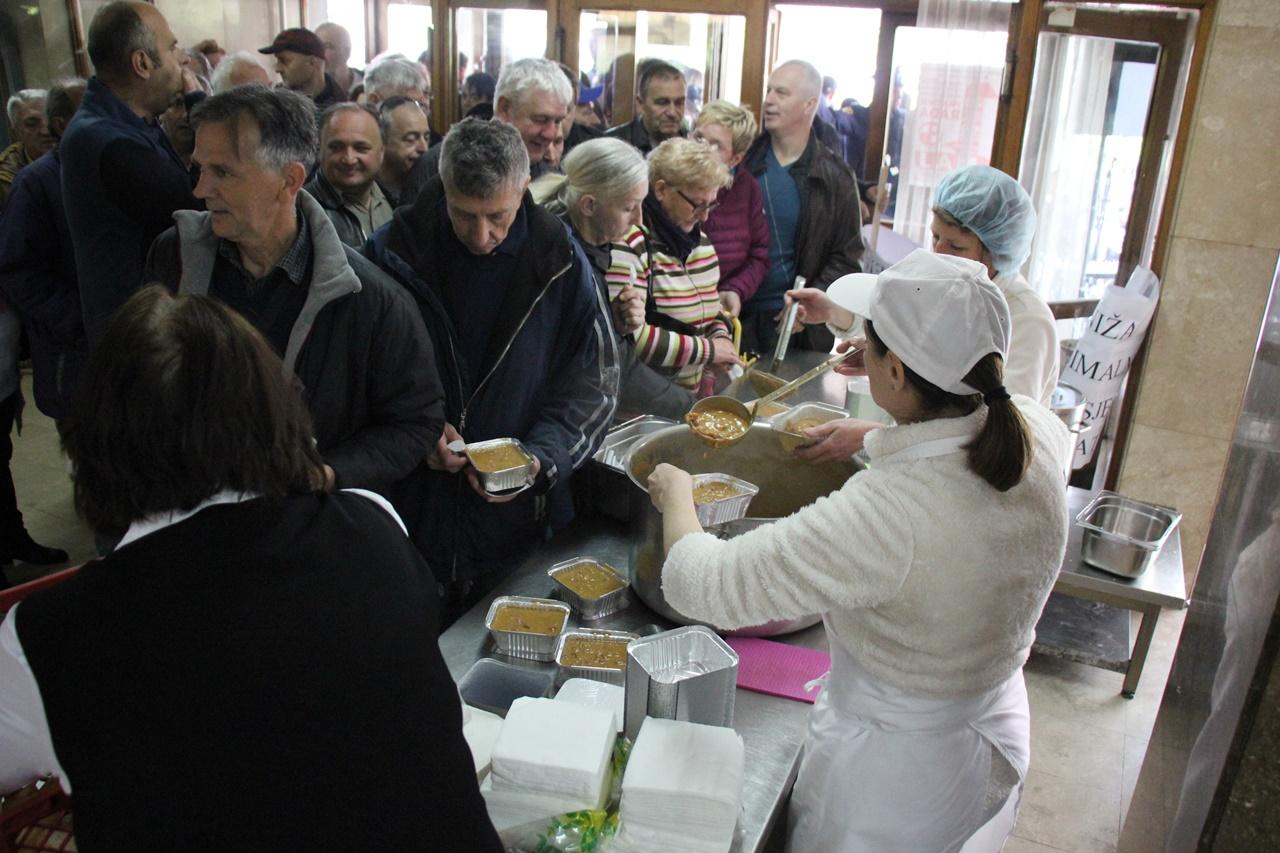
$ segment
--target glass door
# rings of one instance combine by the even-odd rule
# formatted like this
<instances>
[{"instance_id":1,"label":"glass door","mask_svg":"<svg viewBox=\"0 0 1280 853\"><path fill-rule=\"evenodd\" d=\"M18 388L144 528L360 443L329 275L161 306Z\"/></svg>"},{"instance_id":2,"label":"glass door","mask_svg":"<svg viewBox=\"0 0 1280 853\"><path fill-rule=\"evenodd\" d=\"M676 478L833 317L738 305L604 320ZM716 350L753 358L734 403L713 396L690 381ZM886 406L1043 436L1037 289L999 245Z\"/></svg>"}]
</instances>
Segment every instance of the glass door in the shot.
<instances>
[{"instance_id":1,"label":"glass door","mask_svg":"<svg viewBox=\"0 0 1280 853\"><path fill-rule=\"evenodd\" d=\"M1124 284L1135 264L1150 262L1155 222L1171 140L1170 119L1178 92L1177 73L1185 48L1185 22L1176 16L1078 11L1073 17L1047 16L1039 33L1018 178L1030 194L1040 220L1026 273L1029 283L1049 302L1097 299L1109 283Z\"/></svg>"},{"instance_id":2,"label":"glass door","mask_svg":"<svg viewBox=\"0 0 1280 853\"><path fill-rule=\"evenodd\" d=\"M742 61L747 20L743 15L586 9L580 12L577 52L578 66L591 88L600 87L599 102L606 126L622 125L634 116L636 65L647 59L662 59L682 70L686 84L686 124L691 124L704 102L724 97L736 102L742 87Z\"/></svg>"}]
</instances>

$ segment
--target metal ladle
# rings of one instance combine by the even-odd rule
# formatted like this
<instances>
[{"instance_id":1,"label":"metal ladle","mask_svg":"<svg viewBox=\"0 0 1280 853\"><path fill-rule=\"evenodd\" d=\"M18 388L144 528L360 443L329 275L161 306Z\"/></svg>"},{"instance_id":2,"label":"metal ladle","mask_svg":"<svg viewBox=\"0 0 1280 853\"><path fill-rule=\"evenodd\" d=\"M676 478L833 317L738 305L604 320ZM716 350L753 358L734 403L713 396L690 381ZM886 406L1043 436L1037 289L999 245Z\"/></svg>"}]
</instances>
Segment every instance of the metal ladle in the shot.
<instances>
[{"instance_id":1,"label":"metal ladle","mask_svg":"<svg viewBox=\"0 0 1280 853\"><path fill-rule=\"evenodd\" d=\"M739 418L749 426L754 419L754 411L792 392L801 386L824 374L842 362L862 352L864 348L858 347L832 356L818 365L749 404L745 404L735 398L723 395L710 396L697 401L686 416L686 422L692 416L703 412L712 411L726 412ZM726 447L735 444L745 436L746 432L734 438L712 439L694 430L696 435L716 447Z\"/></svg>"}]
</instances>

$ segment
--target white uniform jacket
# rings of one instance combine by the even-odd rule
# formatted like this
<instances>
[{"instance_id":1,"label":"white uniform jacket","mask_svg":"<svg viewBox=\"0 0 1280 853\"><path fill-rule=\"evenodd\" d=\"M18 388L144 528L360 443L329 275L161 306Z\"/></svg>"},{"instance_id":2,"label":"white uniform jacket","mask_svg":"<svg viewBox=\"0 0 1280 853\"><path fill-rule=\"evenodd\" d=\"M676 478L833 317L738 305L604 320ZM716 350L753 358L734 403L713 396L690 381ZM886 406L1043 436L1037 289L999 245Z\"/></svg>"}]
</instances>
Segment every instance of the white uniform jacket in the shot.
<instances>
[{"instance_id":1,"label":"white uniform jacket","mask_svg":"<svg viewBox=\"0 0 1280 853\"><path fill-rule=\"evenodd\" d=\"M1035 444L1030 467L1020 484L1001 494L968 469L964 444L987 417L985 406L966 416L891 427L867 435L870 468L853 476L841 489L787 518L726 542L706 533L686 536L671 549L662 573L667 603L688 616L730 628L823 612L834 654L829 689L816 706L793 804L793 850L958 850L1000 807L1025 774L1029 732L1021 671L1034 637L1034 628L1061 564L1068 530L1062 463L1068 433L1057 417L1028 398L1016 397L1015 401L1031 429Z\"/></svg>"}]
</instances>

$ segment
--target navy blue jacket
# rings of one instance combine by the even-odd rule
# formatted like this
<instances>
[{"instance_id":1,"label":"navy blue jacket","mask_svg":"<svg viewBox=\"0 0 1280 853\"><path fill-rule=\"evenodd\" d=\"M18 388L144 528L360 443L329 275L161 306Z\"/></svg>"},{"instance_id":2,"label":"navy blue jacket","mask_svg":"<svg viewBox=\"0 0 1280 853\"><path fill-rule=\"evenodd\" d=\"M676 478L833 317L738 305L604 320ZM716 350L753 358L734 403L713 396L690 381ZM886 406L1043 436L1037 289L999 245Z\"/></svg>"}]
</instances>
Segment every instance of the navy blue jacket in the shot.
<instances>
[{"instance_id":1,"label":"navy blue jacket","mask_svg":"<svg viewBox=\"0 0 1280 853\"><path fill-rule=\"evenodd\" d=\"M99 340L113 312L142 285L142 270L149 247L157 236L171 225L174 210L201 208L193 195L189 174L159 125L140 118L95 77L89 81L86 93L61 142L63 198L74 246L84 320L90 342Z\"/></svg>"},{"instance_id":2,"label":"navy blue jacket","mask_svg":"<svg viewBox=\"0 0 1280 853\"><path fill-rule=\"evenodd\" d=\"M558 219L535 204L527 192L522 203L529 232L491 334L482 364L465 364L458 341L467 330L455 328L442 299L443 288L454 284L442 281L444 236L438 209L443 202L443 186L438 176L427 183L412 206L398 208L392 222L377 231L365 253L406 287L418 304L431 337L445 391L446 420L469 442L516 437L539 458L542 471L534 488L505 504L487 504L471 490L463 475L431 470L424 465L395 497L412 535L440 582L456 581L509 568L532 544L573 518L572 500L567 481L600 445L616 408L618 377L617 354L606 311L586 258Z\"/></svg>"},{"instance_id":3,"label":"navy blue jacket","mask_svg":"<svg viewBox=\"0 0 1280 853\"><path fill-rule=\"evenodd\" d=\"M0 291L22 318L30 342L35 403L41 412L56 420L67 416L74 386L88 353L77 283L74 249L63 206L58 149L54 149L18 172L9 199L0 216Z\"/></svg>"}]
</instances>

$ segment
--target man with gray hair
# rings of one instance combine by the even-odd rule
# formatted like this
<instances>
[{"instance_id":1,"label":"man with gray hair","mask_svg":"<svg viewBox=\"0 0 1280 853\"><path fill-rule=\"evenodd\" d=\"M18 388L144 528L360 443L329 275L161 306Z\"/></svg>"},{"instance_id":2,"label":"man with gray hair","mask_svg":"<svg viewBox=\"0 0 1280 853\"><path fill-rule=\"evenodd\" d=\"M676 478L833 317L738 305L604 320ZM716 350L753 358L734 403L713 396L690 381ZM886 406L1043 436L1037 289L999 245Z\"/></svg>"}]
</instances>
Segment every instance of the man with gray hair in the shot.
<instances>
[{"instance_id":1,"label":"man with gray hair","mask_svg":"<svg viewBox=\"0 0 1280 853\"><path fill-rule=\"evenodd\" d=\"M185 165L155 120L181 93L196 90L194 76L184 82L181 50L164 16L149 3L118 0L101 7L94 16L88 32L88 52L95 71L81 105L60 144L62 186L68 223L74 244L84 321L91 345L98 340L112 314L142 283L141 273L147 250L157 235L167 227L175 210L198 208Z\"/></svg>"},{"instance_id":2,"label":"man with gray hair","mask_svg":"<svg viewBox=\"0 0 1280 853\"><path fill-rule=\"evenodd\" d=\"M78 107L84 91L85 81L77 79L55 83L46 94L44 123L54 140L54 147L17 174L8 202L0 213L0 590L8 585L2 568L14 560L47 566L68 560L66 551L37 543L25 528L10 467L13 446L10 436L21 402L18 363L20 329L25 329L30 344L35 402L41 412L59 421L68 414L68 403L88 351L81 315L73 249L63 207L57 142Z\"/></svg>"},{"instance_id":3,"label":"man with gray hair","mask_svg":"<svg viewBox=\"0 0 1280 853\"><path fill-rule=\"evenodd\" d=\"M520 133L509 123L468 118L454 126L441 145L440 174L431 180L411 206L398 208L391 224L374 235L370 255L413 294L434 342L446 389L444 431L411 484L398 497L412 536L445 589L445 626L489 591L533 544L572 519L573 507L568 480L600 444L615 411L618 379L617 354L603 299L594 282L588 262L561 222L529 197L529 153ZM457 441L476 442L499 438L517 438L533 456L531 486L510 494L487 491L467 457L454 449Z\"/></svg>"},{"instance_id":4,"label":"man with gray hair","mask_svg":"<svg viewBox=\"0 0 1280 853\"><path fill-rule=\"evenodd\" d=\"M822 77L810 63L793 59L776 67L769 77L763 108L763 132L750 147L740 168L747 168L760 182L770 234L770 271L757 291L742 307L743 346L761 353L772 350L779 336L778 321L783 315L784 293L802 276L809 286L824 290L838 277L859 270L863 249L858 185L845 164L820 140L813 126L822 90ZM824 326L811 326L796 335L799 347L828 352L835 340Z\"/></svg>"},{"instance_id":5,"label":"man with gray hair","mask_svg":"<svg viewBox=\"0 0 1280 853\"><path fill-rule=\"evenodd\" d=\"M380 59L367 70L364 80L364 89L367 103L376 109L381 102L396 96L406 97L418 102L425 110L428 106L431 90L429 76L421 65L401 55L392 55Z\"/></svg>"},{"instance_id":6,"label":"man with gray hair","mask_svg":"<svg viewBox=\"0 0 1280 853\"><path fill-rule=\"evenodd\" d=\"M402 200L404 185L416 161L425 154L429 146L430 127L425 111L418 102L408 98L396 96L379 103L378 119L384 150L383 163L377 177L378 184L392 206L399 206Z\"/></svg>"},{"instance_id":7,"label":"man with gray hair","mask_svg":"<svg viewBox=\"0 0 1280 853\"><path fill-rule=\"evenodd\" d=\"M185 293L209 294L237 310L265 336L300 382L311 414L318 448L325 460L326 488L362 487L385 493L414 468L434 444L442 429L442 395L431 346L416 309L400 288L356 251L342 244L320 205L303 188L308 166L315 160L317 147L314 108L309 98L289 90L246 86L213 96L194 109L191 118L196 134L193 160L201 169L196 195L207 203L208 212L178 212L175 226L156 239L147 263L147 278Z\"/></svg>"},{"instance_id":8,"label":"man with gray hair","mask_svg":"<svg viewBox=\"0 0 1280 853\"><path fill-rule=\"evenodd\" d=\"M250 84L271 85L270 75L253 54L246 51L239 51L223 58L214 71L211 81L211 87L214 94L218 94L236 86Z\"/></svg>"},{"instance_id":9,"label":"man with gray hair","mask_svg":"<svg viewBox=\"0 0 1280 853\"><path fill-rule=\"evenodd\" d=\"M35 402L40 412L58 421L69 415L71 398L88 351L80 303L74 248L63 203L59 142L84 97L86 81L75 78L54 83L49 89L46 104L47 125L55 141L52 149L17 175L9 201L0 217L0 294L21 316L30 344ZM0 417L0 431L7 431Z\"/></svg>"},{"instance_id":10,"label":"man with gray hair","mask_svg":"<svg viewBox=\"0 0 1280 853\"><path fill-rule=\"evenodd\" d=\"M15 140L0 153L0 209L4 206L17 172L47 152L53 146L53 138L49 131L45 115L46 90L41 89L23 89L11 96L6 104L10 138Z\"/></svg>"},{"instance_id":11,"label":"man with gray hair","mask_svg":"<svg viewBox=\"0 0 1280 853\"><path fill-rule=\"evenodd\" d=\"M495 90L494 119L512 126L517 130L526 148L530 165L530 178L536 178L546 170L545 157L561 129L561 124L573 108L575 99L573 88L556 62L543 58L526 58L509 63L501 69ZM438 172L440 153L438 145L419 158L406 183L404 199L407 203L415 198L427 181Z\"/></svg>"}]
</instances>

